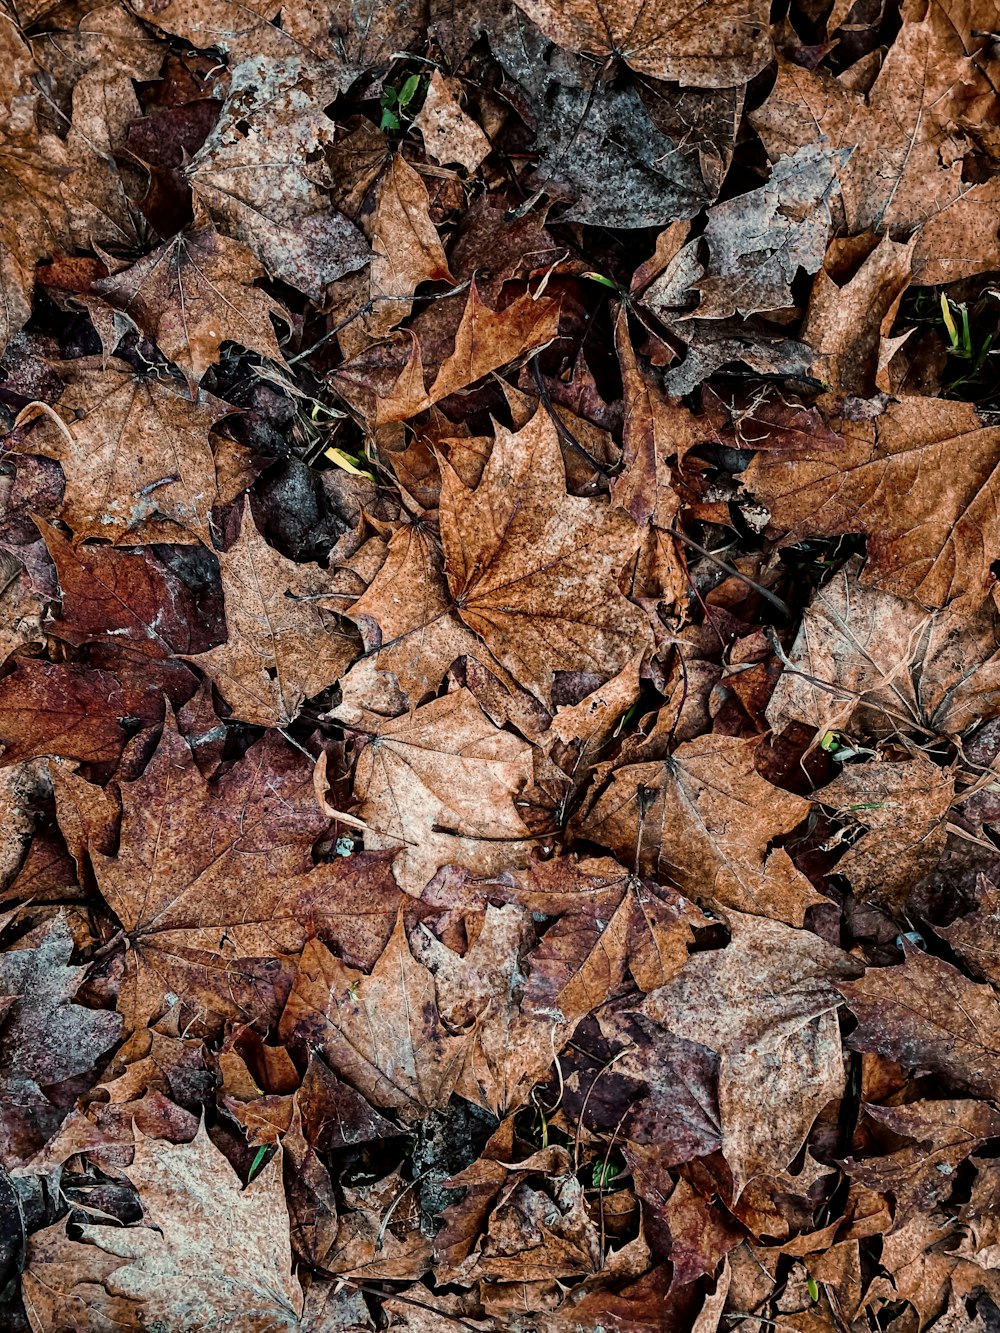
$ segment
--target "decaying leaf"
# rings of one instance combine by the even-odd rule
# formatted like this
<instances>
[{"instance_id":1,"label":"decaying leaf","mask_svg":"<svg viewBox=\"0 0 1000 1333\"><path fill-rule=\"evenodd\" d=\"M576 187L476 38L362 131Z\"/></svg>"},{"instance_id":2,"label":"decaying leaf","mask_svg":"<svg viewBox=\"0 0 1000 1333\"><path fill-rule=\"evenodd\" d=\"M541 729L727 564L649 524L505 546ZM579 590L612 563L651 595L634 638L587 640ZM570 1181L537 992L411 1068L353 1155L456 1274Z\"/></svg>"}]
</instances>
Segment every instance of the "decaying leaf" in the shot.
<instances>
[{"instance_id":1,"label":"decaying leaf","mask_svg":"<svg viewBox=\"0 0 1000 1333\"><path fill-rule=\"evenodd\" d=\"M180 385L154 373L145 374L118 360L105 367L99 358L83 358L72 363L71 376L58 404L66 426L61 430L46 416L24 439L21 449L58 460L66 477L66 497L60 515L79 542L90 537L117 542L202 540L210 545L208 515L217 498L216 467L208 436L213 426L229 410L227 405L205 394L193 403Z\"/></svg>"},{"instance_id":2,"label":"decaying leaf","mask_svg":"<svg viewBox=\"0 0 1000 1333\"><path fill-rule=\"evenodd\" d=\"M870 537L864 582L935 609L967 594L980 602L993 581L989 566L993 558L983 538L999 500L1000 428L983 425L972 404L929 398L907 398L888 404L882 415L841 424L846 446L839 454L809 449L779 457L766 452L754 460L744 477L745 488L767 508L773 529L785 540L838 533L863 533ZM882 499L891 488L892 502Z\"/></svg>"},{"instance_id":3,"label":"decaying leaf","mask_svg":"<svg viewBox=\"0 0 1000 1333\"><path fill-rule=\"evenodd\" d=\"M255 283L265 272L245 247L220 235L208 224L166 243L135 264L92 286L114 306L127 314L161 351L183 371L193 392L218 356L223 341L232 341L280 362L281 355L270 316L282 317L282 308Z\"/></svg>"},{"instance_id":4,"label":"decaying leaf","mask_svg":"<svg viewBox=\"0 0 1000 1333\"><path fill-rule=\"evenodd\" d=\"M438 1012L433 976L411 953L400 916L388 945L368 976L347 966L316 941L307 945L281 1020L282 1037L292 1044L321 1051L332 1069L376 1107L392 1109L408 1118L417 1117L428 1108L445 1106L459 1079L469 1037L450 1035Z\"/></svg>"},{"instance_id":5,"label":"decaying leaf","mask_svg":"<svg viewBox=\"0 0 1000 1333\"><path fill-rule=\"evenodd\" d=\"M789 832L805 819L810 806L802 798L774 789L754 772L752 742L717 736L683 743L668 760L628 765L611 771L609 785L576 824L580 834L607 846L625 860L632 853L637 874L670 878L693 898L800 925L807 906L821 899L781 848L768 852L770 840Z\"/></svg>"},{"instance_id":6,"label":"decaying leaf","mask_svg":"<svg viewBox=\"0 0 1000 1333\"><path fill-rule=\"evenodd\" d=\"M729 911L732 940L726 949L693 955L676 979L648 996L642 1009L650 1018L677 1034L706 1045L720 1055L719 1093L722 1122L722 1148L732 1172L737 1195L755 1174L789 1165L825 1104L839 1095L844 1075L836 1010L840 999L835 985L858 970L846 955L806 931L797 931L778 922Z\"/></svg>"},{"instance_id":7,"label":"decaying leaf","mask_svg":"<svg viewBox=\"0 0 1000 1333\"><path fill-rule=\"evenodd\" d=\"M143 1207L144 1223L126 1228L98 1224L81 1227L80 1239L71 1239L62 1223L40 1233L32 1240L25 1278L26 1308L35 1333L73 1326L81 1318L107 1326L138 1327L138 1321L162 1321L164 1327L193 1329L219 1319L252 1332L298 1327L303 1293L292 1271L279 1159L270 1163L246 1189L202 1126L192 1143L174 1145L136 1133L134 1162L126 1173Z\"/></svg>"},{"instance_id":8,"label":"decaying leaf","mask_svg":"<svg viewBox=\"0 0 1000 1333\"><path fill-rule=\"evenodd\" d=\"M745 81L761 68L771 54L765 12L751 4L724 3L709 13L682 0L652 9L640 0L630 0L612 12L593 0L574 0L570 3L554 3L550 0L524 0L520 7L559 45L605 58L620 58L638 73L700 87L725 87Z\"/></svg>"},{"instance_id":9,"label":"decaying leaf","mask_svg":"<svg viewBox=\"0 0 1000 1333\"><path fill-rule=\"evenodd\" d=\"M530 846L530 835L514 803L532 777L529 745L509 733L498 731L481 710L470 692L464 689L428 703L410 715L385 725L365 746L358 760L355 785L362 802L359 813L366 823L365 844L369 849L398 851L393 869L400 887L416 897L441 864L465 865L478 874L486 874L523 859Z\"/></svg>"},{"instance_id":10,"label":"decaying leaf","mask_svg":"<svg viewBox=\"0 0 1000 1333\"><path fill-rule=\"evenodd\" d=\"M355 641L333 614L323 612L320 602L330 585L321 571L293 563L265 543L250 516L245 514L235 544L219 556L229 638L225 643L198 655L196 663L208 673L240 719L262 725L282 725L296 715L303 700L335 682L355 653Z\"/></svg>"}]
</instances>

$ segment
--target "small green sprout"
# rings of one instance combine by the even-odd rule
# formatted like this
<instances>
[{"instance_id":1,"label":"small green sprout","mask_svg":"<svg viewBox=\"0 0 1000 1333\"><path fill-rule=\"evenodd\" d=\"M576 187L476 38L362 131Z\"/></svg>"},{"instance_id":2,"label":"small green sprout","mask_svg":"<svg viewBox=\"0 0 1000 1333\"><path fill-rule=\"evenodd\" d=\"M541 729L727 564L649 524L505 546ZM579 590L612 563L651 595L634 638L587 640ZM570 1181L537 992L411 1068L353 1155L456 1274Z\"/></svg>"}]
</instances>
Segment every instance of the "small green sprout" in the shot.
<instances>
[{"instance_id":1,"label":"small green sprout","mask_svg":"<svg viewBox=\"0 0 1000 1333\"><path fill-rule=\"evenodd\" d=\"M590 280L611 289L616 292L620 293L622 289L615 281L603 275L596 272L589 271L582 274L582 277Z\"/></svg>"},{"instance_id":2,"label":"small green sprout","mask_svg":"<svg viewBox=\"0 0 1000 1333\"><path fill-rule=\"evenodd\" d=\"M248 1183L253 1180L261 1168L268 1151L268 1145L264 1144L259 1147L251 1164L248 1175Z\"/></svg>"},{"instance_id":3,"label":"small green sprout","mask_svg":"<svg viewBox=\"0 0 1000 1333\"><path fill-rule=\"evenodd\" d=\"M595 1162L593 1166L592 1179L593 1187L601 1189L607 1188L619 1174L619 1168L611 1162L606 1161L602 1162Z\"/></svg>"},{"instance_id":4,"label":"small green sprout","mask_svg":"<svg viewBox=\"0 0 1000 1333\"><path fill-rule=\"evenodd\" d=\"M813 1278L809 1275L806 1282L807 1289L810 1299L814 1304L818 1302L819 1298L819 1289L817 1284Z\"/></svg>"},{"instance_id":5,"label":"small green sprout","mask_svg":"<svg viewBox=\"0 0 1000 1333\"><path fill-rule=\"evenodd\" d=\"M416 96L421 86L422 76L418 74L411 74L399 89L387 86L380 100L381 114L380 128L384 131L399 131L402 127L403 115Z\"/></svg>"}]
</instances>

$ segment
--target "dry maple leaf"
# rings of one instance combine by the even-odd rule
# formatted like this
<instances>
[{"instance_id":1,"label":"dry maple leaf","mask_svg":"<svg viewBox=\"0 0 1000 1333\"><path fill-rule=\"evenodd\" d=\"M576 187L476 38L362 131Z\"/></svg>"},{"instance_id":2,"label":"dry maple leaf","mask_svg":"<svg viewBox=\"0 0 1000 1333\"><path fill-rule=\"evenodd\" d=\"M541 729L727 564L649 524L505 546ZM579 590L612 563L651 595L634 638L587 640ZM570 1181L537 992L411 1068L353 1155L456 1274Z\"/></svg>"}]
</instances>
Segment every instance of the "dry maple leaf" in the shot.
<instances>
[{"instance_id":1,"label":"dry maple leaf","mask_svg":"<svg viewBox=\"0 0 1000 1333\"><path fill-rule=\"evenodd\" d=\"M329 382L373 428L402 422L477 381L490 372L550 343L557 336L560 300L524 294L498 312L481 303L474 281L456 335L453 349L437 368L423 366L419 341L414 331L400 336L399 355L390 360L397 371L395 379L383 383L386 360L385 348L380 346L345 363L334 372ZM408 345L408 357L401 349Z\"/></svg>"},{"instance_id":2,"label":"dry maple leaf","mask_svg":"<svg viewBox=\"0 0 1000 1333\"><path fill-rule=\"evenodd\" d=\"M848 1006L859 1024L847 1041L856 1050L878 1052L907 1067L932 1071L949 1086L972 1095L996 1100L1000 1093L1000 1001L991 986L970 981L954 966L917 949L904 939L905 962L897 966L869 968L860 980L840 984Z\"/></svg>"},{"instance_id":3,"label":"dry maple leaf","mask_svg":"<svg viewBox=\"0 0 1000 1333\"><path fill-rule=\"evenodd\" d=\"M649 639L643 615L621 595L614 579L634 548L638 532L629 518L597 501L566 495L563 461L552 419L540 409L517 434L498 427L490 457L477 487L469 488L450 465L443 461L440 509L441 538L450 593L462 621L484 641L493 657L550 709L554 672L588 671L604 678L616 674Z\"/></svg>"},{"instance_id":4,"label":"dry maple leaf","mask_svg":"<svg viewBox=\"0 0 1000 1333\"><path fill-rule=\"evenodd\" d=\"M50 922L34 947L10 949L0 956L0 1059L3 1071L0 1077L0 1156L7 1166L22 1165L58 1127L66 1112L66 1103L56 1094L51 1102L42 1090L52 1091L71 1078L88 1072L121 1036L121 1019L116 1013L88 1008L74 1001L87 967L69 965L74 943L65 917L61 914Z\"/></svg>"},{"instance_id":5,"label":"dry maple leaf","mask_svg":"<svg viewBox=\"0 0 1000 1333\"><path fill-rule=\"evenodd\" d=\"M792 306L792 282L800 268L811 274L821 267L831 227L830 199L837 189L839 172L850 155L811 145L778 160L766 185L710 207L703 237L710 255L704 275L694 285L701 297L692 317L717 319Z\"/></svg>"},{"instance_id":6,"label":"dry maple leaf","mask_svg":"<svg viewBox=\"0 0 1000 1333\"><path fill-rule=\"evenodd\" d=\"M927 1214L954 1189L954 1182L951 1178L959 1165L988 1139L1000 1136L1000 1115L986 1103L969 1100L920 1101L897 1107L866 1105L863 1112L894 1135L915 1141L883 1156L862 1159L848 1158L843 1165L851 1177L870 1189L893 1196L895 1203L893 1230L897 1229L915 1212Z\"/></svg>"},{"instance_id":7,"label":"dry maple leaf","mask_svg":"<svg viewBox=\"0 0 1000 1333\"><path fill-rule=\"evenodd\" d=\"M194 763L191 752L168 718L159 746L142 776L122 786L122 823L117 854L109 856L91 846L90 855L101 894L120 921L129 943L118 1004L130 1027L143 1027L179 1000L211 1025L217 1016L273 1008L284 959L298 951L308 931L293 915L296 896L308 882L309 848L325 821L314 804L310 774L289 763L287 746L264 738L224 780L209 787ZM77 799L100 800L100 789L76 788Z\"/></svg>"},{"instance_id":8,"label":"dry maple leaf","mask_svg":"<svg viewBox=\"0 0 1000 1333\"><path fill-rule=\"evenodd\" d=\"M133 264L92 285L111 305L127 314L147 337L184 372L193 397L206 371L218 360L221 343L229 340L278 362L282 359L270 316L289 319L275 300L254 284L265 272L245 246L217 234L212 225L202 225L187 234L182 233Z\"/></svg>"},{"instance_id":9,"label":"dry maple leaf","mask_svg":"<svg viewBox=\"0 0 1000 1333\"><path fill-rule=\"evenodd\" d=\"M650 878L669 878L691 897L746 912L775 917L799 926L808 905L822 900L782 849L768 850L771 840L792 831L809 813L808 801L773 786L754 772L754 741L721 736L704 736L680 745L667 760L626 765L611 772L611 782L587 811L573 821L574 832L609 847L626 865L633 862L636 872Z\"/></svg>"},{"instance_id":10,"label":"dry maple leaf","mask_svg":"<svg viewBox=\"0 0 1000 1333\"><path fill-rule=\"evenodd\" d=\"M518 434L498 428L489 460L475 489L470 490L443 459L440 518L444 565L432 536L423 528L407 526L393 534L385 563L348 615L357 622L379 673L393 678L404 700L388 713L419 702L436 689L449 667L460 656L475 656L512 695L517 685L532 692L552 713L551 692L555 672L588 671L607 678L644 651L649 635L642 612L625 601L614 578L639 534L623 513L599 501L567 496L563 463L554 426L546 415L537 413ZM363 663L368 703L378 710L374 691L367 682L371 667Z\"/></svg>"},{"instance_id":11,"label":"dry maple leaf","mask_svg":"<svg viewBox=\"0 0 1000 1333\"><path fill-rule=\"evenodd\" d=\"M540 951L529 954L534 936L528 915L516 905L488 906L477 939L464 955L456 954L421 924L411 935L411 949L434 975L439 1008L449 1030L469 1035L463 1067L454 1091L502 1117L523 1106L533 1086L546 1075L558 1050L583 1016L601 1004L624 973L626 937L631 905L629 900L623 913L615 913L595 941L587 930L574 931L571 940L563 932L558 981L551 952L547 960ZM537 967L548 969L552 995L531 984Z\"/></svg>"},{"instance_id":12,"label":"dry maple leaf","mask_svg":"<svg viewBox=\"0 0 1000 1333\"><path fill-rule=\"evenodd\" d=\"M52 458L60 463L66 478L66 495L60 514L79 542L91 536L120 543L140 541L200 541L210 546L209 513L217 498L216 468L208 432L231 408L208 394L193 403L178 385L154 374L142 374L121 360L105 365L101 358L82 358L66 365L71 376L57 406L65 424L61 430L46 416L21 441L19 450Z\"/></svg>"},{"instance_id":13,"label":"dry maple leaf","mask_svg":"<svg viewBox=\"0 0 1000 1333\"><path fill-rule=\"evenodd\" d=\"M3 70L3 89L0 95L4 123L0 132L0 352L30 317L36 263L42 258L65 250L72 240L71 223L61 184L69 170L68 154L62 141L52 134L38 134L34 119L35 92L31 80L38 67L15 22L6 22L0 41L0 66Z\"/></svg>"},{"instance_id":14,"label":"dry maple leaf","mask_svg":"<svg viewBox=\"0 0 1000 1333\"><path fill-rule=\"evenodd\" d=\"M935 867L945 846L947 816L955 794L954 778L917 751L913 759L900 763L869 763L845 767L840 776L813 795L815 799L834 810L840 818L860 826L862 831L836 865L836 873L847 877L856 896L891 911L902 908L913 884Z\"/></svg>"},{"instance_id":15,"label":"dry maple leaf","mask_svg":"<svg viewBox=\"0 0 1000 1333\"><path fill-rule=\"evenodd\" d=\"M62 604L53 632L66 642L78 645L102 641L127 641L128 647L153 659L195 649L204 637L198 622L210 608L203 590L198 604L190 587L174 576L148 546L132 552L104 544L86 543L74 545L52 525L37 517L36 523L55 564ZM192 551L197 553L186 571L195 579L204 576L205 566L214 559L199 547L180 547L181 552ZM221 632L208 636L207 648L221 637Z\"/></svg>"},{"instance_id":16,"label":"dry maple leaf","mask_svg":"<svg viewBox=\"0 0 1000 1333\"><path fill-rule=\"evenodd\" d=\"M0 680L0 742L5 765L40 755L62 756L90 763L114 763L120 756L127 737L120 720L129 714L119 679L110 671L93 669L70 663L49 663L35 658L14 658L15 670Z\"/></svg>"},{"instance_id":17,"label":"dry maple leaf","mask_svg":"<svg viewBox=\"0 0 1000 1333\"><path fill-rule=\"evenodd\" d=\"M460 86L456 80L446 80L438 70L433 70L423 104L413 126L421 132L427 153L441 164L458 162L471 176L491 150L491 144L479 125L462 111L455 93Z\"/></svg>"},{"instance_id":18,"label":"dry maple leaf","mask_svg":"<svg viewBox=\"0 0 1000 1333\"><path fill-rule=\"evenodd\" d=\"M247 245L271 275L317 298L325 285L364 265L370 256L361 234L342 214L333 209L323 188L323 151L334 142L334 127L321 108L335 96L335 86L325 88L322 72L313 79L298 59L285 60L264 55L241 66L218 125L184 172L196 196L230 235Z\"/></svg>"},{"instance_id":19,"label":"dry maple leaf","mask_svg":"<svg viewBox=\"0 0 1000 1333\"><path fill-rule=\"evenodd\" d=\"M861 584L862 560L854 556L815 595L807 608L766 713L768 724L778 732L795 720L809 724L822 735L833 729L853 730L880 739L901 731L954 735L967 729L978 717L992 715L1000 695L1000 662L994 613L989 604L972 617L958 609L929 612L913 602Z\"/></svg>"},{"instance_id":20,"label":"dry maple leaf","mask_svg":"<svg viewBox=\"0 0 1000 1333\"><path fill-rule=\"evenodd\" d=\"M902 240L923 223L930 223L926 237L918 232L913 259L914 274L921 283L944 283L996 266L1000 253L995 222L996 182L974 185L963 180L962 157L971 145L955 129L965 104L988 89L985 76L971 65L953 24L933 2L918 22L915 4L907 5L904 26L891 46L869 91L857 86L850 71L836 78L830 72L781 61L775 89L765 103L749 116L773 159L823 140L834 148L851 150L851 158L840 174L846 229L852 235L866 230L887 231Z\"/></svg>"},{"instance_id":21,"label":"dry maple leaf","mask_svg":"<svg viewBox=\"0 0 1000 1333\"><path fill-rule=\"evenodd\" d=\"M227 642L188 659L208 673L239 719L265 726L284 725L297 715L303 700L334 684L357 652L356 640L331 613L324 612L318 601L329 592L330 577L317 567L296 564L267 544L245 510L236 542L219 556L228 631Z\"/></svg>"},{"instance_id":22,"label":"dry maple leaf","mask_svg":"<svg viewBox=\"0 0 1000 1333\"><path fill-rule=\"evenodd\" d=\"M695 87L727 87L746 82L769 61L772 49L766 8L752 0L726 0L708 10L688 0L669 0L662 4L650 4L648 0L627 0L610 10L596 0L518 0L519 6L558 46L606 58L618 57L638 73Z\"/></svg>"},{"instance_id":23,"label":"dry maple leaf","mask_svg":"<svg viewBox=\"0 0 1000 1333\"><path fill-rule=\"evenodd\" d=\"M449 1035L439 1015L433 976L410 952L401 915L387 946L369 975L346 965L317 940L307 942L280 1024L281 1039L294 1046L320 1051L335 1073L376 1107L394 1109L407 1118L420 1118L429 1107L445 1107L460 1075L469 1037Z\"/></svg>"},{"instance_id":24,"label":"dry maple leaf","mask_svg":"<svg viewBox=\"0 0 1000 1333\"><path fill-rule=\"evenodd\" d=\"M830 275L841 263L841 243L832 241L822 267L815 276L801 337L817 353L812 373L837 391L870 398L877 387L888 388L885 378L889 361L905 335L891 336L902 296L911 282L914 239L900 244L883 235L847 282Z\"/></svg>"},{"instance_id":25,"label":"dry maple leaf","mask_svg":"<svg viewBox=\"0 0 1000 1333\"><path fill-rule=\"evenodd\" d=\"M299 1328L303 1293L293 1274L280 1157L268 1163L246 1188L202 1126L193 1142L175 1145L136 1133L134 1162L123 1173L137 1191L145 1214L142 1226L85 1225L79 1229L79 1239L70 1239L63 1222L33 1235L24 1276L25 1304L34 1333L46 1333L80 1326L128 1328L159 1326L193 1332L213 1325L259 1333Z\"/></svg>"},{"instance_id":26,"label":"dry maple leaf","mask_svg":"<svg viewBox=\"0 0 1000 1333\"><path fill-rule=\"evenodd\" d=\"M354 787L362 803L358 813L368 826L364 835L366 848L398 850L393 869L400 887L416 897L442 864L464 865L478 874L489 874L525 858L531 839L513 801L532 780L531 747L513 734L496 729L465 688L425 704L410 715L386 724L365 746L357 762Z\"/></svg>"},{"instance_id":27,"label":"dry maple leaf","mask_svg":"<svg viewBox=\"0 0 1000 1333\"><path fill-rule=\"evenodd\" d=\"M771 526L784 542L843 533L863 533L870 538L863 582L937 608L966 594L981 602L994 579L989 569L994 555L984 535L992 529L1000 501L1000 427L985 427L971 403L923 397L890 402L884 413L873 420L839 422L846 444L840 452L808 448L784 454L759 453L743 476L744 487L769 510Z\"/></svg>"},{"instance_id":28,"label":"dry maple leaf","mask_svg":"<svg viewBox=\"0 0 1000 1333\"><path fill-rule=\"evenodd\" d=\"M429 215L429 197L422 178L401 154L396 154L375 186L372 213L364 221L373 252L366 300L374 307L342 332L342 345L352 352L387 333L410 313L412 303L409 299L423 281L453 281L439 235Z\"/></svg>"},{"instance_id":29,"label":"dry maple leaf","mask_svg":"<svg viewBox=\"0 0 1000 1333\"><path fill-rule=\"evenodd\" d=\"M948 927L936 926L935 931L946 939L949 945L973 973L996 985L1000 984L1000 890L984 876L980 875L977 882L975 906L971 912L958 918Z\"/></svg>"},{"instance_id":30,"label":"dry maple leaf","mask_svg":"<svg viewBox=\"0 0 1000 1333\"><path fill-rule=\"evenodd\" d=\"M801 1147L819 1111L842 1092L844 1073L836 1011L841 1000L834 983L858 972L849 956L806 931L797 931L781 923L729 911L732 939L727 948L692 955L676 979L646 997L641 1011L667 1029L718 1052L720 1059L719 1090L724 1155L732 1171L736 1196L754 1175L785 1170Z\"/></svg>"}]
</instances>

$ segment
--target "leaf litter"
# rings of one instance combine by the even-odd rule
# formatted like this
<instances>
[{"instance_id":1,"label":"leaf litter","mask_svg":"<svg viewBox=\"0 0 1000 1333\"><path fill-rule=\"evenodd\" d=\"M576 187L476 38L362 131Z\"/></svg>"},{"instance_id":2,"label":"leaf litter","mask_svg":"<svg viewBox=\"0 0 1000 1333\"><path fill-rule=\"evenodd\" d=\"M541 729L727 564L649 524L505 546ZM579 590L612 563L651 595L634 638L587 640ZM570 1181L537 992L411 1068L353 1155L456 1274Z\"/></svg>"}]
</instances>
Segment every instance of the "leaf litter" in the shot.
<instances>
[{"instance_id":1,"label":"leaf litter","mask_svg":"<svg viewBox=\"0 0 1000 1333\"><path fill-rule=\"evenodd\" d=\"M1000 798L1000 491L1000 151L996 7L942 0L780 6L544 0L362 4L11 0L0 29L0 1196L0 1323L17 1333L139 1329L738 1333L985 1333L1000 1326Z\"/></svg>"}]
</instances>

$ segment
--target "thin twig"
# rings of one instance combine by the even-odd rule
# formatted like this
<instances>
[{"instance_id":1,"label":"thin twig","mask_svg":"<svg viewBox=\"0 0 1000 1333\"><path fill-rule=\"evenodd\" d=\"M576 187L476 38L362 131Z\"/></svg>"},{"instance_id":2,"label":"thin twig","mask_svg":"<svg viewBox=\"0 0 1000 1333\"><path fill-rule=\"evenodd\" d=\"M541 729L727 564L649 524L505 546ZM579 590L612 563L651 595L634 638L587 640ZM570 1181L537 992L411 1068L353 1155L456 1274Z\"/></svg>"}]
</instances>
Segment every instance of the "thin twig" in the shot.
<instances>
[{"instance_id":1,"label":"thin twig","mask_svg":"<svg viewBox=\"0 0 1000 1333\"><path fill-rule=\"evenodd\" d=\"M677 540L693 549L732 576L742 581L752 588L778 609L786 617L791 618L791 610L783 600L766 588L711 551L705 548L677 528L672 527L666 530Z\"/></svg>"}]
</instances>

